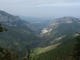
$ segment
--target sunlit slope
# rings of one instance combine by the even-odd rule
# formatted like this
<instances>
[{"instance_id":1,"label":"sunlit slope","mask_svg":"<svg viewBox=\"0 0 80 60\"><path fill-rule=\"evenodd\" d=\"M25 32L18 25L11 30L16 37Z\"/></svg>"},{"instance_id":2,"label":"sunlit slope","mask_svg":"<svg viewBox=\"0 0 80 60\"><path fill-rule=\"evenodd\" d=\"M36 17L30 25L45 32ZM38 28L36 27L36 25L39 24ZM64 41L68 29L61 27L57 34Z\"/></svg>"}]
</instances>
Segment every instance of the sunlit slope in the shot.
<instances>
[{"instance_id":1,"label":"sunlit slope","mask_svg":"<svg viewBox=\"0 0 80 60\"><path fill-rule=\"evenodd\" d=\"M75 42L75 38L70 38L72 39L67 40L60 45L54 49L44 53L40 54L36 56L36 60L73 60L72 57L74 46Z\"/></svg>"},{"instance_id":2,"label":"sunlit slope","mask_svg":"<svg viewBox=\"0 0 80 60\"><path fill-rule=\"evenodd\" d=\"M56 42L60 42L58 41L65 39L63 40L68 39L72 37L73 37L73 36L75 33L80 31L80 19L79 18L71 17L61 17L63 18L55 19L48 24L50 25L48 25L42 30L41 37L43 38L43 42L40 44L44 46L44 45L48 45L53 44Z\"/></svg>"},{"instance_id":3,"label":"sunlit slope","mask_svg":"<svg viewBox=\"0 0 80 60\"><path fill-rule=\"evenodd\" d=\"M44 47L35 48L33 52L34 55L36 55L47 52L48 51L55 49L56 47L60 45L60 43L55 44L50 46Z\"/></svg>"}]
</instances>

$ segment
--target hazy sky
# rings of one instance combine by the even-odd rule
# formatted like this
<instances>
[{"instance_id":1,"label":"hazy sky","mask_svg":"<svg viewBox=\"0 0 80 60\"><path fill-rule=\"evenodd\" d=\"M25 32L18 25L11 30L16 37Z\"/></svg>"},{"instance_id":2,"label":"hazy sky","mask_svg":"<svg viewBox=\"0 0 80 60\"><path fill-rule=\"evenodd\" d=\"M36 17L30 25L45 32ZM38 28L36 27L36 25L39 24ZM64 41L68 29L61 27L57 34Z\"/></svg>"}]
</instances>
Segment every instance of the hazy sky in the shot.
<instances>
[{"instance_id":1,"label":"hazy sky","mask_svg":"<svg viewBox=\"0 0 80 60\"><path fill-rule=\"evenodd\" d=\"M8 12L8 13L16 15L29 16L43 18L49 18L62 17L67 16L80 17L80 0L0 0L0 10L2 10Z\"/></svg>"}]
</instances>

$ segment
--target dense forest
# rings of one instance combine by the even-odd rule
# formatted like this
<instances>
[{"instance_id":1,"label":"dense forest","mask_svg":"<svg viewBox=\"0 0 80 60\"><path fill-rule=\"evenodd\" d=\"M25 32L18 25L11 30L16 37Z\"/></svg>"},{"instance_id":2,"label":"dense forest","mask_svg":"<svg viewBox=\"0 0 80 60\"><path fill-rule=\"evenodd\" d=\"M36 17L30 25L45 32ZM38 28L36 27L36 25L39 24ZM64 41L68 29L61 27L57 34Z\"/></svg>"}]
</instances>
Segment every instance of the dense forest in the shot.
<instances>
[{"instance_id":1,"label":"dense forest","mask_svg":"<svg viewBox=\"0 0 80 60\"><path fill-rule=\"evenodd\" d=\"M80 60L80 33L76 33L79 35L76 37L72 38L68 40L66 40L61 44L58 46L56 46L58 47L54 49L46 52L44 53L38 54L33 56L32 53L34 51L30 51L33 49L27 49L27 53L25 54L26 55L21 58L19 54L15 51L8 48L5 49L5 48L0 47L0 60ZM1 26L1 23L0 26L0 32L7 31L8 31L6 28Z\"/></svg>"}]
</instances>

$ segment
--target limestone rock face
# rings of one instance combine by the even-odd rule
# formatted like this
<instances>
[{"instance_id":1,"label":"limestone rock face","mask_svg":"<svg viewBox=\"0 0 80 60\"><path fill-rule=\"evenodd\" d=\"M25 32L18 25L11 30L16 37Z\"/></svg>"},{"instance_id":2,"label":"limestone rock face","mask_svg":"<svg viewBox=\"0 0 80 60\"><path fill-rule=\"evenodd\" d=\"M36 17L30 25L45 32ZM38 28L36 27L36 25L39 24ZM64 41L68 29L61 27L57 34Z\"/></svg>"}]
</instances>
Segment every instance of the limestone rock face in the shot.
<instances>
[{"instance_id":1,"label":"limestone rock face","mask_svg":"<svg viewBox=\"0 0 80 60\"><path fill-rule=\"evenodd\" d=\"M43 29L41 34L47 33L51 31L56 28L62 24L67 24L76 23L80 23L80 19L72 17L64 17L62 18L56 19L50 22L48 26Z\"/></svg>"},{"instance_id":2,"label":"limestone rock face","mask_svg":"<svg viewBox=\"0 0 80 60\"><path fill-rule=\"evenodd\" d=\"M3 24L10 26L16 26L14 27L18 26L22 26L26 28L28 28L34 31L36 31L36 29L32 26L31 25L31 24L26 21L22 20L17 16L14 16L3 11L0 11L0 23Z\"/></svg>"}]
</instances>

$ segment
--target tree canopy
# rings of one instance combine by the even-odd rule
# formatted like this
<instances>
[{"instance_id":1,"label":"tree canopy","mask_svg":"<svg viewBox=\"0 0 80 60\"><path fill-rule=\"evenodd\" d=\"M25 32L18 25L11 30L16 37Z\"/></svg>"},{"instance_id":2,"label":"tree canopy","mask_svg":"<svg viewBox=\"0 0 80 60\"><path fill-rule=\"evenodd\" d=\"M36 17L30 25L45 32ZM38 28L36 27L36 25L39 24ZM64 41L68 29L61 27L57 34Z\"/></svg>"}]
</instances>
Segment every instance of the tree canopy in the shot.
<instances>
[{"instance_id":1,"label":"tree canopy","mask_svg":"<svg viewBox=\"0 0 80 60\"><path fill-rule=\"evenodd\" d=\"M2 27L1 23L0 26L0 32L6 31L8 30L4 27Z\"/></svg>"},{"instance_id":2,"label":"tree canopy","mask_svg":"<svg viewBox=\"0 0 80 60\"><path fill-rule=\"evenodd\" d=\"M74 48L74 52L73 56L74 60L80 60L80 33L78 33L79 35L76 39L75 47Z\"/></svg>"}]
</instances>

